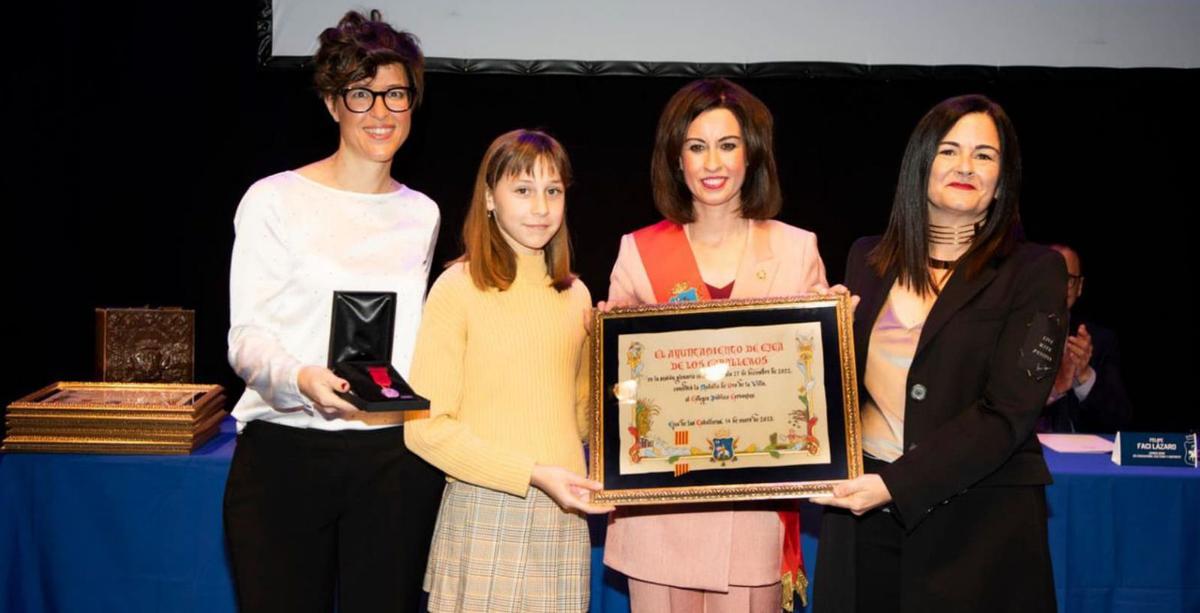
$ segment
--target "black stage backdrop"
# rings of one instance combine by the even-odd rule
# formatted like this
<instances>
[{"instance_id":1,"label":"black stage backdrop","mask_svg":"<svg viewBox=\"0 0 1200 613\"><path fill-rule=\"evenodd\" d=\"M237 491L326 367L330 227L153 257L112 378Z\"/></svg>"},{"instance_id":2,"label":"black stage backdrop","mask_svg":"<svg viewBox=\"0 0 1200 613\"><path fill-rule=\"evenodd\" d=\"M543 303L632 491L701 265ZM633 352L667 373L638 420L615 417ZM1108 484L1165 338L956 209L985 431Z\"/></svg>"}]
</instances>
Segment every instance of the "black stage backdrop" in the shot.
<instances>
[{"instance_id":1,"label":"black stage backdrop","mask_svg":"<svg viewBox=\"0 0 1200 613\"><path fill-rule=\"evenodd\" d=\"M3 404L56 380L88 380L93 370L93 309L98 306L174 305L197 309L197 379L227 385L236 399L242 386L226 363L227 281L234 212L242 192L258 177L305 164L333 152L338 135L302 69L259 67L255 3L85 3L40 3L38 15L13 21L29 40L10 42L8 69L5 253L9 275L5 324L9 364L0 391ZM1119 331L1126 377L1141 429L1170 430L1200 425L1192 400L1190 273L1197 215L1197 70L944 67L878 67L808 64L738 79L772 108L777 122L777 152L786 205L781 220L816 231L831 283L841 280L847 248L856 237L883 231L906 136L926 109L947 96L980 91L1000 101L1015 120L1026 162L1023 216L1027 235L1036 242L1069 242L1081 251L1087 283L1078 310ZM416 112L414 132L395 160L394 175L439 202L444 217L436 255L438 266L457 254L459 229L479 159L492 137L515 127L540 127L559 137L571 155L578 176L568 195L568 215L579 272L596 299L604 298L620 235L657 220L648 188L649 156L659 109L687 77L459 73L429 73L425 105Z\"/></svg>"}]
</instances>

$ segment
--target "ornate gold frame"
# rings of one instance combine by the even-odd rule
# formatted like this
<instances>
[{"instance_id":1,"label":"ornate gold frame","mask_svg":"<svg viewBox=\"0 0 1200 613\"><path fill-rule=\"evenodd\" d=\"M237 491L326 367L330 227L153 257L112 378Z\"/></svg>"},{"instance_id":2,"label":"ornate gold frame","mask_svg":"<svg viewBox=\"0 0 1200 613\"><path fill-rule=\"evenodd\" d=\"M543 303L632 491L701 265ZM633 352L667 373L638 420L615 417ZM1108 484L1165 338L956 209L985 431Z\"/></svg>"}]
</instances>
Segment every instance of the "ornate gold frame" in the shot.
<instances>
[{"instance_id":1,"label":"ornate gold frame","mask_svg":"<svg viewBox=\"0 0 1200 613\"><path fill-rule=\"evenodd\" d=\"M836 326L837 352L839 358L843 413L846 472L837 479L829 479L740 483L697 486L676 486L627 489L605 489L592 495L595 501L623 505L734 501L807 497L830 494L835 483L843 479L851 479L862 474L861 438L858 405L858 388L852 329L852 314L849 297L844 295L821 296L807 295L795 297L674 303L615 308L608 312L596 311L594 315L592 389L594 407L590 440L590 476L606 485L605 448L616 441L605 441L605 417L611 389L604 372L605 332L607 323L633 318L658 317L703 313L731 317L730 327L746 324L737 321L737 315L766 310L792 309L814 314L819 309L834 309ZM802 475L807 467L791 467ZM830 438L839 434L831 431Z\"/></svg>"},{"instance_id":2,"label":"ornate gold frame","mask_svg":"<svg viewBox=\"0 0 1200 613\"><path fill-rule=\"evenodd\" d=\"M57 382L18 399L9 405L6 415L7 432L1 449L5 451L30 451L53 452L184 454L196 449L216 433L225 414L223 389L220 385L89 382ZM48 402L54 395L63 391L99 392L116 396L118 402ZM165 404L135 402L137 395L147 393L180 393L183 403ZM122 395L128 396L130 402L119 402Z\"/></svg>"}]
</instances>

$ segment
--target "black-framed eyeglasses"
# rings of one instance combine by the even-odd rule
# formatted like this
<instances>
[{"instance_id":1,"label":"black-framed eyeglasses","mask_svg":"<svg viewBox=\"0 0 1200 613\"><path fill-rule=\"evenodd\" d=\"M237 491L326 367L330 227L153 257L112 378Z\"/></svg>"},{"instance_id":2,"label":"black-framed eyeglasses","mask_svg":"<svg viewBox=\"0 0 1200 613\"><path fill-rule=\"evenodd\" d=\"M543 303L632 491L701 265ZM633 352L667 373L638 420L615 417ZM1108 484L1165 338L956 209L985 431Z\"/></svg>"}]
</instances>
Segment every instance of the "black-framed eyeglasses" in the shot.
<instances>
[{"instance_id":1,"label":"black-framed eyeglasses","mask_svg":"<svg viewBox=\"0 0 1200 613\"><path fill-rule=\"evenodd\" d=\"M1073 275L1068 273L1068 286L1076 287L1082 284L1084 279L1083 275Z\"/></svg>"},{"instance_id":2,"label":"black-framed eyeglasses","mask_svg":"<svg viewBox=\"0 0 1200 613\"><path fill-rule=\"evenodd\" d=\"M365 87L347 88L341 92L343 102L347 110L356 113L366 113L374 106L376 98L382 97L386 108L392 112L403 112L409 110L412 106L414 88L405 86L396 86L383 91L376 91Z\"/></svg>"}]
</instances>

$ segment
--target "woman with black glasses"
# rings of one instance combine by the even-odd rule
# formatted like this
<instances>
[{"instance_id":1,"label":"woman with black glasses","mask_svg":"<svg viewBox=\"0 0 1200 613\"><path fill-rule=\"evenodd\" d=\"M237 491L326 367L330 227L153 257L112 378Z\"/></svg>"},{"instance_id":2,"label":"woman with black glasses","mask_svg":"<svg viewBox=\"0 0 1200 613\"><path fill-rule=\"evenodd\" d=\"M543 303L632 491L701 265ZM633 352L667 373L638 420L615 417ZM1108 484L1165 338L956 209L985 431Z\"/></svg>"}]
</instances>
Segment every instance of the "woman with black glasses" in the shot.
<instances>
[{"instance_id":1,"label":"woman with black glasses","mask_svg":"<svg viewBox=\"0 0 1200 613\"><path fill-rule=\"evenodd\" d=\"M322 33L314 61L315 85L340 134L338 149L325 159L262 179L248 189L235 216L236 235L231 266L231 327L228 338L230 363L248 386L233 411L240 433L226 489L225 522L239 605L243 611L333 611L343 612L417 610L430 539L443 485L442 475L405 448L400 413L363 413L334 394L350 386L327 368L332 292L339 290L396 292L397 296L392 357L396 370L407 377L439 221L438 208L430 199L391 178L392 159L411 131L412 113L423 93L423 56L414 36L389 27L374 10L368 18L354 11Z\"/></svg>"}]
</instances>

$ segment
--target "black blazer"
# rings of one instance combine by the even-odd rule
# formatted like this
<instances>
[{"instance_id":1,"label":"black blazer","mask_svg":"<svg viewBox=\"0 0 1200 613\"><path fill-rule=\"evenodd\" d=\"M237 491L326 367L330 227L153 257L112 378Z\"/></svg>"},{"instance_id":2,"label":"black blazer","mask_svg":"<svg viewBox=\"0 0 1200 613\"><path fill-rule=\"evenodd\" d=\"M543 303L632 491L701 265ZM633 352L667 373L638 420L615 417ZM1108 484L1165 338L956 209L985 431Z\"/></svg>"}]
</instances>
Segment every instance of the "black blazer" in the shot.
<instances>
[{"instance_id":1,"label":"black blazer","mask_svg":"<svg viewBox=\"0 0 1200 613\"><path fill-rule=\"evenodd\" d=\"M1023 242L1008 257L992 262L970 281L962 271L952 275L926 319L908 375L904 431L904 455L880 474L890 491L901 522L911 531L938 505L969 488L986 485L1032 485L1052 482L1033 429L1053 383L1065 336L1065 304L1066 272L1061 256L1047 248ZM866 254L879 242L879 236L856 240L848 257L845 285L862 298L854 317L855 347L859 378L862 382L871 331L896 277L879 278L866 262Z\"/></svg>"},{"instance_id":2,"label":"black blazer","mask_svg":"<svg viewBox=\"0 0 1200 613\"><path fill-rule=\"evenodd\" d=\"M1053 382L1065 336L1067 275L1062 256L1044 247L1022 243L1006 257L993 260L972 280L959 270L948 281L926 319L907 378L903 456L879 472L893 497L890 511L904 533L900 562L901 601L896 610L910 612L948 610L1033 612L1054 609L1054 596L1046 534L1045 484L1051 482L1034 429ZM871 587L878 577L856 577L857 518L841 509L828 509L823 516L815 580L815 611L855 611L855 589ZM867 263L867 255L880 238L858 239L848 257L845 285L862 299L855 312L854 333L859 382L863 377L871 332L896 275L877 276Z\"/></svg>"}]
</instances>

